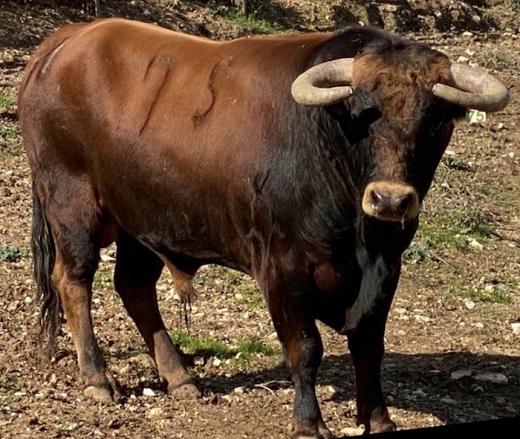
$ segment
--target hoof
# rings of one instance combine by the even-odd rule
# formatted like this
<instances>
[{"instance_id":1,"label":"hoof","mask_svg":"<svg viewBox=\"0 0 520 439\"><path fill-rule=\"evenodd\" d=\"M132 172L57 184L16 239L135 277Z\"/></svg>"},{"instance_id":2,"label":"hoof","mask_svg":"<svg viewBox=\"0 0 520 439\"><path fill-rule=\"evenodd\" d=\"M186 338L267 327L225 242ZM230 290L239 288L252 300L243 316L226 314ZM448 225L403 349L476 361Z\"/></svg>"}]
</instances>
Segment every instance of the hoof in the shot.
<instances>
[{"instance_id":1,"label":"hoof","mask_svg":"<svg viewBox=\"0 0 520 439\"><path fill-rule=\"evenodd\" d=\"M84 393L86 396L104 404L110 404L114 402L114 399L108 389L103 387L88 386L84 391Z\"/></svg>"},{"instance_id":2,"label":"hoof","mask_svg":"<svg viewBox=\"0 0 520 439\"><path fill-rule=\"evenodd\" d=\"M319 429L320 437L323 439L333 439L333 436L331 432L328 428L324 427L326 428L321 428Z\"/></svg>"},{"instance_id":3,"label":"hoof","mask_svg":"<svg viewBox=\"0 0 520 439\"><path fill-rule=\"evenodd\" d=\"M331 439L333 438L332 434L328 428L323 428L325 429L320 429L319 433L307 432L298 432L294 433L291 437L291 439Z\"/></svg>"},{"instance_id":4,"label":"hoof","mask_svg":"<svg viewBox=\"0 0 520 439\"><path fill-rule=\"evenodd\" d=\"M176 399L183 400L198 399L201 397L201 393L195 385L191 383L186 383L188 384L183 384L179 386L168 386L168 394L173 395Z\"/></svg>"},{"instance_id":5,"label":"hoof","mask_svg":"<svg viewBox=\"0 0 520 439\"><path fill-rule=\"evenodd\" d=\"M371 434L376 433L383 433L392 432L396 431L396 425L395 423L391 421L387 421L387 422L374 425L371 425L370 432Z\"/></svg>"}]
</instances>

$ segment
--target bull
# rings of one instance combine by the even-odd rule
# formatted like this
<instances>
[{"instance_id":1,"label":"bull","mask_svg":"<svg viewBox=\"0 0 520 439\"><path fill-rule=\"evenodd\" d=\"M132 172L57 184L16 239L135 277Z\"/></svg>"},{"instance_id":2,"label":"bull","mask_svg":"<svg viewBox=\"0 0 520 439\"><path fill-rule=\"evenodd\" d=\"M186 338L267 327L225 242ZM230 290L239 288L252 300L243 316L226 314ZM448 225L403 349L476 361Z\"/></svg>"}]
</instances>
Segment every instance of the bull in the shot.
<instances>
[{"instance_id":1,"label":"bull","mask_svg":"<svg viewBox=\"0 0 520 439\"><path fill-rule=\"evenodd\" d=\"M401 257L417 230L420 208L457 121L468 107L489 112L501 111L508 103L509 91L499 80L481 70L450 61L447 56L427 46L373 28L354 26L337 33L311 33L256 37L217 42L123 19L107 19L65 26L44 40L31 58L19 90L19 118L33 183L32 251L37 295L41 303L41 335L53 349L64 312L73 338L86 395L105 403L119 396L118 385L106 365L94 334L90 311L93 279L100 257L100 249L116 242L117 250L113 285L141 334L170 393L181 398L199 395L199 390L168 335L157 305L156 283L165 265L171 273L175 289L186 303L193 295L192 279L203 264L218 264L250 274L259 283L295 384L292 438L330 438L315 393L315 380L324 350L315 321L320 321L346 335L355 370L357 415L367 434L395 430L382 394L381 375L386 320L400 275Z\"/></svg>"}]
</instances>

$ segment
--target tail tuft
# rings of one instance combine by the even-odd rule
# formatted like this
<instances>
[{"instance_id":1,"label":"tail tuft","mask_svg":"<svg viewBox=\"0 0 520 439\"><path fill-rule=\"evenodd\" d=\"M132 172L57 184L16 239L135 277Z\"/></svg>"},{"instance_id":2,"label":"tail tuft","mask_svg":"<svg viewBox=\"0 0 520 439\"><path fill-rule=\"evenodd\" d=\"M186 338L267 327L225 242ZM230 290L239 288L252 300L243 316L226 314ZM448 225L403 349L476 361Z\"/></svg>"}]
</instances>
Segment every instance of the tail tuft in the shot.
<instances>
[{"instance_id":1,"label":"tail tuft","mask_svg":"<svg viewBox=\"0 0 520 439\"><path fill-rule=\"evenodd\" d=\"M32 226L31 247L33 262L33 275L36 286L36 299L41 305L39 320L39 341L49 359L54 357L56 350L56 338L60 330L63 314L59 294L52 280L52 273L54 268L56 253L54 241L51 229L42 207L41 201L37 194L33 183L33 213Z\"/></svg>"}]
</instances>

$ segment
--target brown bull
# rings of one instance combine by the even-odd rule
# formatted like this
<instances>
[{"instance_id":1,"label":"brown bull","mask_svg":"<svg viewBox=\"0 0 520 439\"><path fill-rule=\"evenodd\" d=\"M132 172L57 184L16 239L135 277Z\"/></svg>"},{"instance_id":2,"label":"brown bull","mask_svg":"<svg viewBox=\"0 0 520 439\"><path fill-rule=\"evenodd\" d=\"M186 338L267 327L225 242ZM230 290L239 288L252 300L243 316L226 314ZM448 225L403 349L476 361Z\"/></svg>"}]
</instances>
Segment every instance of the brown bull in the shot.
<instances>
[{"instance_id":1,"label":"brown bull","mask_svg":"<svg viewBox=\"0 0 520 439\"><path fill-rule=\"evenodd\" d=\"M315 377L324 351L315 320L319 320L347 335L355 369L358 419L368 433L393 430L381 389L380 368L384 350L383 338L387 314L399 280L401 255L416 232L420 207L455 125L466 107L498 112L508 103L508 91L499 81L480 71L451 62L446 56L427 47L373 29L355 27L336 34L322 33L248 38L227 42L214 42L131 21L112 19L66 26L45 40L31 59L19 91L20 121L33 179L34 211L32 243L38 296L42 302L42 333L53 342L59 329L62 305L76 346L80 373L89 396L107 402L118 395L118 386L108 370L94 336L90 312L93 276L98 266L100 248L117 242L114 286L143 337L170 392L179 397L199 394L169 337L159 313L155 285L165 264L170 269L176 290L188 301L193 277L200 266L215 262L248 273L259 282L295 383L294 438L330 438L315 395Z\"/></svg>"}]
</instances>

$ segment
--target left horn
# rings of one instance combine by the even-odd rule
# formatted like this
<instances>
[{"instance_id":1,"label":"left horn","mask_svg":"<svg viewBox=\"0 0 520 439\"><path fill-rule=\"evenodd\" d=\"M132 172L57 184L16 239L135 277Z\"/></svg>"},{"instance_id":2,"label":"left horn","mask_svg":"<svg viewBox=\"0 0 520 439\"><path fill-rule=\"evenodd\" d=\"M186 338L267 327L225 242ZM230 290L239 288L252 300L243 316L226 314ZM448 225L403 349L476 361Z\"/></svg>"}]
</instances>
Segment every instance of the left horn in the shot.
<instances>
[{"instance_id":1,"label":"left horn","mask_svg":"<svg viewBox=\"0 0 520 439\"><path fill-rule=\"evenodd\" d=\"M447 101L464 107L489 112L496 112L501 110L506 107L510 99L509 91L499 80L487 73L479 69L460 63L452 63L450 69L456 88L444 84L438 83L433 86L432 91L434 95Z\"/></svg>"},{"instance_id":2,"label":"left horn","mask_svg":"<svg viewBox=\"0 0 520 439\"><path fill-rule=\"evenodd\" d=\"M352 95L353 91L351 85L343 85L352 83L352 78L353 58L344 58L330 61L319 64L308 69L297 77L292 84L291 91L294 100L300 104L308 106L323 106L335 104Z\"/></svg>"}]
</instances>

